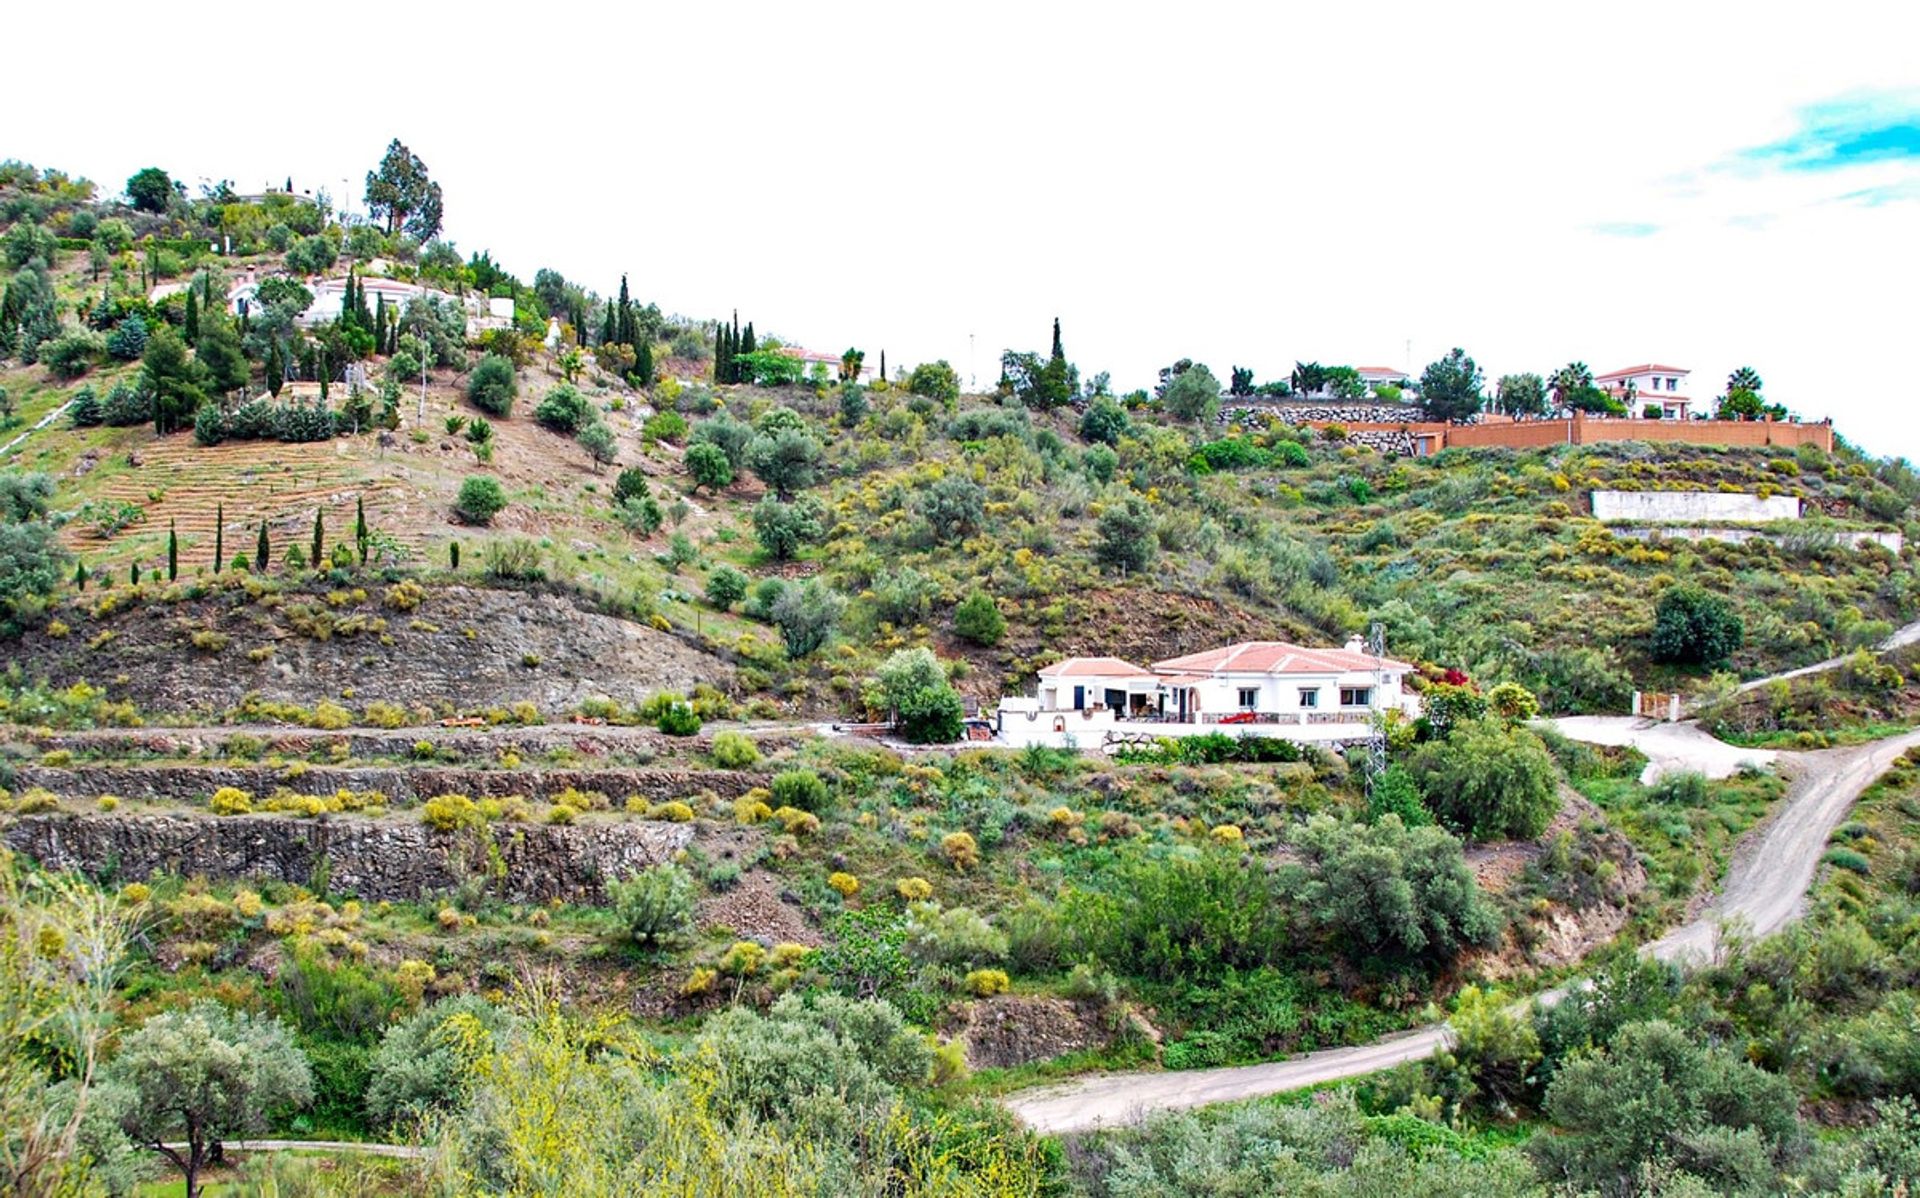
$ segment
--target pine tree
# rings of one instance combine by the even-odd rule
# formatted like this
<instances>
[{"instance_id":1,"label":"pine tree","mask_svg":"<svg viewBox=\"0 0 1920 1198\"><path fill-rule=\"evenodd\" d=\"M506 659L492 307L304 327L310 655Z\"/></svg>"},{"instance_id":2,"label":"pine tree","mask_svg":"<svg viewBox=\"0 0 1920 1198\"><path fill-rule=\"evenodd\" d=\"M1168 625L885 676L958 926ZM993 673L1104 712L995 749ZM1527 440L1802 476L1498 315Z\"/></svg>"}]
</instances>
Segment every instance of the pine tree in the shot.
<instances>
[{"instance_id":1,"label":"pine tree","mask_svg":"<svg viewBox=\"0 0 1920 1198\"><path fill-rule=\"evenodd\" d=\"M216 522L216 543L214 553L214 571L216 575L221 572L224 565L223 549L224 545L224 508L223 503L217 505Z\"/></svg>"},{"instance_id":2,"label":"pine tree","mask_svg":"<svg viewBox=\"0 0 1920 1198\"><path fill-rule=\"evenodd\" d=\"M315 569L319 569L323 563L322 553L324 545L323 512L317 507L312 533L310 561Z\"/></svg>"},{"instance_id":3,"label":"pine tree","mask_svg":"<svg viewBox=\"0 0 1920 1198\"><path fill-rule=\"evenodd\" d=\"M185 340L190 344L197 341L199 334L199 307L196 293L189 287L186 298L184 325Z\"/></svg>"},{"instance_id":4,"label":"pine tree","mask_svg":"<svg viewBox=\"0 0 1920 1198\"><path fill-rule=\"evenodd\" d=\"M255 562L256 572L265 573L270 559L270 550L269 539L266 522L263 518L260 524L255 552Z\"/></svg>"},{"instance_id":5,"label":"pine tree","mask_svg":"<svg viewBox=\"0 0 1920 1198\"><path fill-rule=\"evenodd\" d=\"M177 580L178 572L178 544L177 529L174 521L170 520L167 548L167 565L168 579L170 583Z\"/></svg>"}]
</instances>

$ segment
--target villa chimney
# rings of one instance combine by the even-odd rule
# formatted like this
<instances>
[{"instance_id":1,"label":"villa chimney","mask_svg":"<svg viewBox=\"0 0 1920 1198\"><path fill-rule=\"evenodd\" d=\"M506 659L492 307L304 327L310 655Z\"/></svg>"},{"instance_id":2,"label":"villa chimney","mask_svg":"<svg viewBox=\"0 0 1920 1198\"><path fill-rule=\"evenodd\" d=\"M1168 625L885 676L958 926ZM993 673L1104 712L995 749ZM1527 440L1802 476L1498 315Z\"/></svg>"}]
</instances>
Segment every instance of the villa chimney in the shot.
<instances>
[{"instance_id":1,"label":"villa chimney","mask_svg":"<svg viewBox=\"0 0 1920 1198\"><path fill-rule=\"evenodd\" d=\"M1349 638L1345 645L1346 651L1354 653L1362 653L1366 652L1366 643L1360 635L1356 634Z\"/></svg>"}]
</instances>

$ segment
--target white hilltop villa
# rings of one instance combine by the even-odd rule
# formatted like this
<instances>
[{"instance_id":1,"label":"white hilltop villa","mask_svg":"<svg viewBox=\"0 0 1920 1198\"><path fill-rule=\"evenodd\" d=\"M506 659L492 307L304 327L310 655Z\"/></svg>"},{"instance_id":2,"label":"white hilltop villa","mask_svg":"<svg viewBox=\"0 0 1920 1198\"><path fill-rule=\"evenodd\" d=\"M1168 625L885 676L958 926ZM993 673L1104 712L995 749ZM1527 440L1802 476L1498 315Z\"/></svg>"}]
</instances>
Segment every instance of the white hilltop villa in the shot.
<instances>
[{"instance_id":1,"label":"white hilltop villa","mask_svg":"<svg viewBox=\"0 0 1920 1198\"><path fill-rule=\"evenodd\" d=\"M1114 657L1074 657L1040 669L1035 698L1002 698L992 720L998 738L1014 748L1034 744L1091 748L1155 737L1175 737L1220 732L1327 744L1364 740L1375 710L1418 715L1418 698L1402 686L1411 664L1369 654L1357 635L1340 648L1310 648L1281 642L1253 641L1155 662L1147 669Z\"/></svg>"}]
</instances>

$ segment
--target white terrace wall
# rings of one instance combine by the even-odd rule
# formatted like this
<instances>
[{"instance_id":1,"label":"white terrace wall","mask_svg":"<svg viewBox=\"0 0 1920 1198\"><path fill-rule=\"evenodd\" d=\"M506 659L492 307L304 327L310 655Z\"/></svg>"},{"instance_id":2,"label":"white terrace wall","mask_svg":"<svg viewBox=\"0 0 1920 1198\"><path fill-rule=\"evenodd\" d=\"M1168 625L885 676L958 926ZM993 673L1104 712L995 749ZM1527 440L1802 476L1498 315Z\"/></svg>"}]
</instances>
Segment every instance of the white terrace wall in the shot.
<instances>
[{"instance_id":1,"label":"white terrace wall","mask_svg":"<svg viewBox=\"0 0 1920 1198\"><path fill-rule=\"evenodd\" d=\"M1593 516L1599 520L1763 522L1798 519L1801 514L1800 499L1788 496L1763 497L1747 493L1626 491L1594 490L1591 495Z\"/></svg>"}]
</instances>

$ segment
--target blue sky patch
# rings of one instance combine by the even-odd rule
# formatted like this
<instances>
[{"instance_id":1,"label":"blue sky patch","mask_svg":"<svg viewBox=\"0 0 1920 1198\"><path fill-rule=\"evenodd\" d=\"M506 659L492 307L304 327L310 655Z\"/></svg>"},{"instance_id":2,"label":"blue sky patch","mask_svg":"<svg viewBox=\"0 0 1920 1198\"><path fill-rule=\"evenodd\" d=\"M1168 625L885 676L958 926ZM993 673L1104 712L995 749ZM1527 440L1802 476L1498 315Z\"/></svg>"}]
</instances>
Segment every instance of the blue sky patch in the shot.
<instances>
[{"instance_id":1,"label":"blue sky patch","mask_svg":"<svg viewBox=\"0 0 1920 1198\"><path fill-rule=\"evenodd\" d=\"M1789 171L1816 172L1884 162L1920 162L1920 93L1862 93L1802 107L1796 114L1801 128L1784 138L1739 152L1740 159Z\"/></svg>"},{"instance_id":2,"label":"blue sky patch","mask_svg":"<svg viewBox=\"0 0 1920 1198\"><path fill-rule=\"evenodd\" d=\"M1591 231L1602 236L1634 238L1642 238L1654 235L1660 231L1660 225L1647 222L1625 221L1609 221L1596 223L1590 227Z\"/></svg>"}]
</instances>

